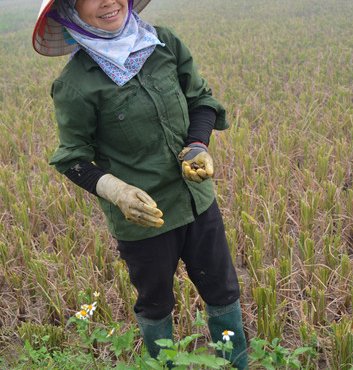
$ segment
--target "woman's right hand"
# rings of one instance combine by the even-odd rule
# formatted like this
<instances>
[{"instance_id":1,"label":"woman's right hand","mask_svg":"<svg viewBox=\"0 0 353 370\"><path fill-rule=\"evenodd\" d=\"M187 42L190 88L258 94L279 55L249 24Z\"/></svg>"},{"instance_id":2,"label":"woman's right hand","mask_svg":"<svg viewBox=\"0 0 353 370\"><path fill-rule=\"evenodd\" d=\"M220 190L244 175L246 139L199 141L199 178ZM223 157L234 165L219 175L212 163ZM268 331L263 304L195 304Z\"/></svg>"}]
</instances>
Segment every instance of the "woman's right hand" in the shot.
<instances>
[{"instance_id":1,"label":"woman's right hand","mask_svg":"<svg viewBox=\"0 0 353 370\"><path fill-rule=\"evenodd\" d=\"M163 226L164 222L162 218L163 214L162 211L157 208L157 205L153 199L144 191L134 186L132 186L122 181L110 174L103 175L98 181L96 188L97 194L101 197L109 201L120 208L126 219L132 222L145 227L154 227L158 228Z\"/></svg>"}]
</instances>

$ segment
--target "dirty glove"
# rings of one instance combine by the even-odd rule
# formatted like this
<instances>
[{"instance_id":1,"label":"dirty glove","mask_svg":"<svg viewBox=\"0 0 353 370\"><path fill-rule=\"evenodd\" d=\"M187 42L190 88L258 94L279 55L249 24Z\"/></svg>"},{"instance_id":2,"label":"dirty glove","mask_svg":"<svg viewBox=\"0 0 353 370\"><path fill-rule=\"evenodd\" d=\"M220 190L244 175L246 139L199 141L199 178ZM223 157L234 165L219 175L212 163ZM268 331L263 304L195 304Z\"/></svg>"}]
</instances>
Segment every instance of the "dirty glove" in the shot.
<instances>
[{"instance_id":1,"label":"dirty glove","mask_svg":"<svg viewBox=\"0 0 353 370\"><path fill-rule=\"evenodd\" d=\"M144 191L136 187L129 185L110 174L106 174L99 179L96 186L96 191L99 196L107 200L120 208L121 212L124 214L126 219L141 226L159 228L165 223L162 219L163 213L157 207L157 205L153 199Z\"/></svg>"},{"instance_id":2,"label":"dirty glove","mask_svg":"<svg viewBox=\"0 0 353 370\"><path fill-rule=\"evenodd\" d=\"M214 171L213 168L213 162L212 158L208 153L207 147L204 143L195 142L190 144L181 151L178 157L182 162L182 172L184 177L188 180L194 181L200 183L204 180L213 176Z\"/></svg>"}]
</instances>

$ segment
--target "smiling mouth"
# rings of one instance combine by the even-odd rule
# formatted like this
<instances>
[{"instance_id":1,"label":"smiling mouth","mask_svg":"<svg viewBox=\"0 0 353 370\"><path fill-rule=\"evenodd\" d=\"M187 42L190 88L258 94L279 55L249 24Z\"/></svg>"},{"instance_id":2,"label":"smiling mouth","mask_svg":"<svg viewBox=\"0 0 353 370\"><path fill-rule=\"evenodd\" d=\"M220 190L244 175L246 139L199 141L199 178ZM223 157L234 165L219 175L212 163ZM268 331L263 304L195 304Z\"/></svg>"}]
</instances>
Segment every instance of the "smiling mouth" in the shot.
<instances>
[{"instance_id":1,"label":"smiling mouth","mask_svg":"<svg viewBox=\"0 0 353 370\"><path fill-rule=\"evenodd\" d=\"M98 18L104 19L108 19L116 16L119 12L119 10L117 10L112 12L111 12L101 16Z\"/></svg>"}]
</instances>

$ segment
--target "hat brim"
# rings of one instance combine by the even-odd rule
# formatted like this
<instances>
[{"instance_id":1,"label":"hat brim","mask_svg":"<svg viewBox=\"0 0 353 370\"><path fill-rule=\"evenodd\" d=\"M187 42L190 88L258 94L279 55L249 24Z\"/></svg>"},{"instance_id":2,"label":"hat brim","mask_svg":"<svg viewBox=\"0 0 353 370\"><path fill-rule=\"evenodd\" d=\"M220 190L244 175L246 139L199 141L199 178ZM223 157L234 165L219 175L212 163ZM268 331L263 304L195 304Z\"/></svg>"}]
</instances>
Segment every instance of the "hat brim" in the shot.
<instances>
[{"instance_id":1,"label":"hat brim","mask_svg":"<svg viewBox=\"0 0 353 370\"><path fill-rule=\"evenodd\" d=\"M63 26L51 18L47 17L48 12L49 12L54 4L55 0L43 0L35 26L32 37L32 44L35 51L44 56L60 56L70 54L76 49L77 45L71 43L70 45L65 39L65 35L63 32ZM151 0L135 0L134 3L133 10L139 13L146 7Z\"/></svg>"},{"instance_id":2,"label":"hat brim","mask_svg":"<svg viewBox=\"0 0 353 370\"><path fill-rule=\"evenodd\" d=\"M136 11L138 13L142 11L148 4L151 0L135 0L134 3L134 8L133 6L134 11Z\"/></svg>"}]
</instances>

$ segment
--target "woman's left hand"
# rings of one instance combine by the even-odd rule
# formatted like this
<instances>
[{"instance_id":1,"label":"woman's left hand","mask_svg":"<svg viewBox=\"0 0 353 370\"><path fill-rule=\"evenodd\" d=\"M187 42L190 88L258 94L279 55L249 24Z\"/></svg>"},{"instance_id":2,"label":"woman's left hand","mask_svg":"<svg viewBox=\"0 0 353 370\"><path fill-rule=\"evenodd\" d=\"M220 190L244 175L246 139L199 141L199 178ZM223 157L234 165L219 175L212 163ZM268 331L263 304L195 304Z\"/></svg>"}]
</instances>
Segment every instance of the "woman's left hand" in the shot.
<instances>
[{"instance_id":1,"label":"woman's left hand","mask_svg":"<svg viewBox=\"0 0 353 370\"><path fill-rule=\"evenodd\" d=\"M182 162L182 171L183 175L187 180L194 181L200 183L206 179L212 177L214 172L213 166L213 162L212 157L208 154L207 146L201 143L193 143L182 149L179 155L179 158Z\"/></svg>"}]
</instances>

